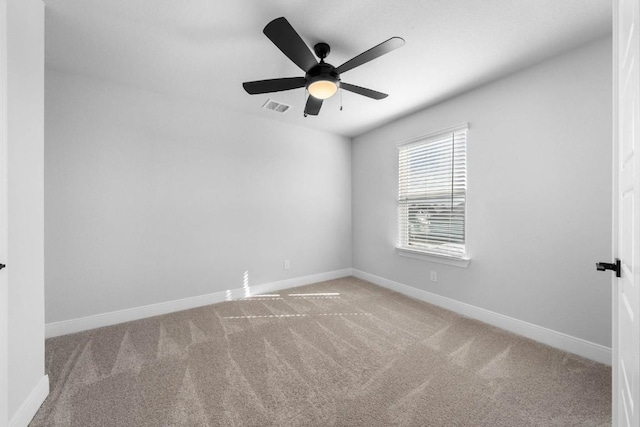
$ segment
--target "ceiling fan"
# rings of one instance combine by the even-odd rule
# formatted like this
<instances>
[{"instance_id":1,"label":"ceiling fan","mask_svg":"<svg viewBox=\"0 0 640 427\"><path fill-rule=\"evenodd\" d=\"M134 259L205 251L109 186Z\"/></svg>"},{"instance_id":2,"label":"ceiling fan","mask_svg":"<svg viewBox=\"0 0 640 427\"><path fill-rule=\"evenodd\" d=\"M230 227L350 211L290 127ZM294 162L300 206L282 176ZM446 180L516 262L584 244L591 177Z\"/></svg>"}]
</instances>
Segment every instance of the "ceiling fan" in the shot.
<instances>
[{"instance_id":1,"label":"ceiling fan","mask_svg":"<svg viewBox=\"0 0 640 427\"><path fill-rule=\"evenodd\" d=\"M253 95L295 89L305 87L309 93L303 115L318 115L324 100L334 95L339 88L377 100L387 98L387 94L343 82L340 78L341 74L366 63L404 45L405 41L399 37L393 37L366 51L337 67L324 62L330 51L330 45L320 42L314 46L314 51L321 61L317 61L301 37L284 17L280 17L267 24L262 32L292 61L305 72L305 77L291 77L245 82L243 86L246 92Z\"/></svg>"}]
</instances>

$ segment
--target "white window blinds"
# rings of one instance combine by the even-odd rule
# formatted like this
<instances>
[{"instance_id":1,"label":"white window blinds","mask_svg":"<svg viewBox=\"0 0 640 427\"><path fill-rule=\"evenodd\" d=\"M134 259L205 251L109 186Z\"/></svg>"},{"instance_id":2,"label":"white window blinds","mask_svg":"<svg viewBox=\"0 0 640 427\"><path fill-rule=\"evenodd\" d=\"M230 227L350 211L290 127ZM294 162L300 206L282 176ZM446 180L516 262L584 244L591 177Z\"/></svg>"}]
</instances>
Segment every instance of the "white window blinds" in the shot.
<instances>
[{"instance_id":1,"label":"white window blinds","mask_svg":"<svg viewBox=\"0 0 640 427\"><path fill-rule=\"evenodd\" d=\"M399 146L399 247L404 249L457 258L464 258L466 254L465 240L466 191L467 187L466 166L466 146L467 124L429 135Z\"/></svg>"}]
</instances>

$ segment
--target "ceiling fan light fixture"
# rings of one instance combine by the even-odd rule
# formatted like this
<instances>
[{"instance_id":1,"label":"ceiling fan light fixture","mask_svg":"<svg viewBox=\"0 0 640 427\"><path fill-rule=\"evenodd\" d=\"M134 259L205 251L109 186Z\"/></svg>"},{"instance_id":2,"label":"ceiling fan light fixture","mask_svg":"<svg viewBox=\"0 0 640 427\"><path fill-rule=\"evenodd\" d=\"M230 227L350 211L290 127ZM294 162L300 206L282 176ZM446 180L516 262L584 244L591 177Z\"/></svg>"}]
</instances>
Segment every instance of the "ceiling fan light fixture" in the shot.
<instances>
[{"instance_id":1,"label":"ceiling fan light fixture","mask_svg":"<svg viewBox=\"0 0 640 427\"><path fill-rule=\"evenodd\" d=\"M336 81L328 80L318 80L313 82L308 85L307 89L310 95L318 99L327 99L334 95L337 92L338 86Z\"/></svg>"},{"instance_id":2,"label":"ceiling fan light fixture","mask_svg":"<svg viewBox=\"0 0 640 427\"><path fill-rule=\"evenodd\" d=\"M304 116L312 115L317 116L324 100L334 96L339 88L376 100L387 98L387 94L358 86L341 82L341 74L352 69L360 66L404 45L404 40L399 37L393 37L354 57L336 68L325 61L331 50L327 43L321 42L314 45L313 51L320 61L318 62L305 42L287 20L282 16L271 21L264 27L263 32L276 46L287 57L305 73L305 77L290 77L244 82L243 87L247 93L252 95L276 92L296 89L304 87L309 94L304 110Z\"/></svg>"}]
</instances>

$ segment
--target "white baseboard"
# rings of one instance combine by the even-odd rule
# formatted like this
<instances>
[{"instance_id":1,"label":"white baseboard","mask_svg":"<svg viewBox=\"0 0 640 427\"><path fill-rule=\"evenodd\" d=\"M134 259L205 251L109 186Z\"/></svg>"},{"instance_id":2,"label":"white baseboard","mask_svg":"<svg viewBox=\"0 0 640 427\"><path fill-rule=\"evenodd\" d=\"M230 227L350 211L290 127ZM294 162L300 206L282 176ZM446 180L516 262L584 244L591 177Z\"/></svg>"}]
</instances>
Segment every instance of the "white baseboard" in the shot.
<instances>
[{"instance_id":1,"label":"white baseboard","mask_svg":"<svg viewBox=\"0 0 640 427\"><path fill-rule=\"evenodd\" d=\"M594 343L517 319L497 313L465 303L406 285L352 268L353 276L406 295L447 309L467 317L472 318L545 344L604 364L611 365L612 352L611 348Z\"/></svg>"},{"instance_id":2,"label":"white baseboard","mask_svg":"<svg viewBox=\"0 0 640 427\"><path fill-rule=\"evenodd\" d=\"M355 269L348 268L339 270L294 278L249 287L251 295L262 294L299 286L345 277L352 275L356 277L393 290L414 298L442 307L467 317L475 319L565 351L611 366L612 352L610 348L546 328L426 291ZM111 312L46 324L44 335L48 338L116 324L212 304L232 299L244 298L246 290L241 288L231 290Z\"/></svg>"},{"instance_id":3,"label":"white baseboard","mask_svg":"<svg viewBox=\"0 0 640 427\"><path fill-rule=\"evenodd\" d=\"M239 288L230 290L170 301L84 317L45 324L45 337L49 338L121 323L198 307L221 302L232 299L245 298L247 290L243 288ZM263 294L283 289L300 286L343 277L351 276L352 268L344 269L294 278L248 287L251 295Z\"/></svg>"},{"instance_id":4,"label":"white baseboard","mask_svg":"<svg viewBox=\"0 0 640 427\"><path fill-rule=\"evenodd\" d=\"M49 393L49 380L48 375L44 375L33 389L27 398L12 417L8 425L10 427L26 427L31 421Z\"/></svg>"}]
</instances>

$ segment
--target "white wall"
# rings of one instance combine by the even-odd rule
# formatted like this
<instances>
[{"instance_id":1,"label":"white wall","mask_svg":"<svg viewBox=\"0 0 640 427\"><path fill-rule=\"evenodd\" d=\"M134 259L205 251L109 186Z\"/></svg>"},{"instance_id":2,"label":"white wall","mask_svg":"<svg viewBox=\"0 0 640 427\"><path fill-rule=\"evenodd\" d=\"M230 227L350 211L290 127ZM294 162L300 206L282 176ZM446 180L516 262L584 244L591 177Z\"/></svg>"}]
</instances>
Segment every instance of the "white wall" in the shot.
<instances>
[{"instance_id":1,"label":"white wall","mask_svg":"<svg viewBox=\"0 0 640 427\"><path fill-rule=\"evenodd\" d=\"M7 0L7 7L7 135L7 168L8 250L6 271L8 286L8 415L12 425L26 425L48 392L48 383L44 373L44 199L43 191L44 119L44 6L41 0ZM6 420L0 420L0 425L5 425Z\"/></svg>"},{"instance_id":2,"label":"white wall","mask_svg":"<svg viewBox=\"0 0 640 427\"><path fill-rule=\"evenodd\" d=\"M184 100L46 69L46 116L45 181L46 317L47 323L243 287L243 273L248 270L250 286L351 267L351 147L347 138L251 116L234 113ZM283 270L283 259L290 259L291 270Z\"/></svg>"},{"instance_id":3,"label":"white wall","mask_svg":"<svg viewBox=\"0 0 640 427\"><path fill-rule=\"evenodd\" d=\"M609 259L611 254L611 41L608 37L402 119L354 139L352 153L353 267L359 270L606 346L611 346L611 276L595 270L594 262ZM456 124L469 121L468 148L468 251L473 261L467 269L397 256L394 248L397 240L397 142ZM429 278L431 269L438 272L438 283L432 283Z\"/></svg>"}]
</instances>

